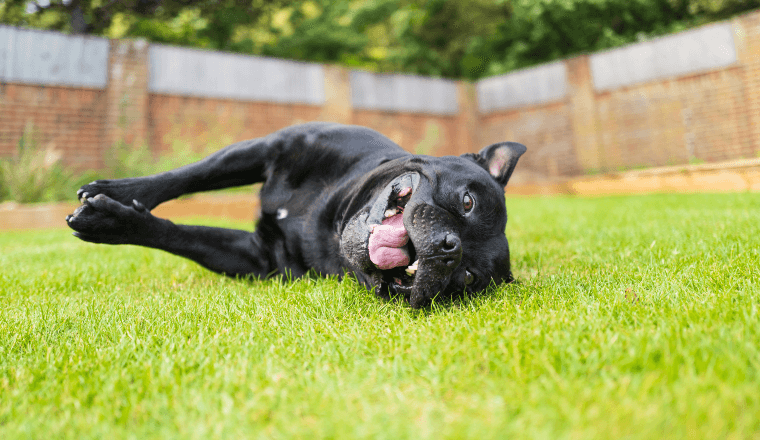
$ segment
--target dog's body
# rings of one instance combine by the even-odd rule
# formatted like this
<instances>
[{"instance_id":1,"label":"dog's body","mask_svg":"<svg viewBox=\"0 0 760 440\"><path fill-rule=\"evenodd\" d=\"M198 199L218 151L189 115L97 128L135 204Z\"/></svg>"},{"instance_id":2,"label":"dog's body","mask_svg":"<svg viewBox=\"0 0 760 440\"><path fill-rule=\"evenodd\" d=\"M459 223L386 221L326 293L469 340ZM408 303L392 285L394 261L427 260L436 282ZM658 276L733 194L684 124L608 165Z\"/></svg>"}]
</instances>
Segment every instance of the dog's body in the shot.
<instances>
[{"instance_id":1,"label":"dog's body","mask_svg":"<svg viewBox=\"0 0 760 440\"><path fill-rule=\"evenodd\" d=\"M211 270L233 276L253 275L263 277L279 272L298 277L312 269L321 274L342 276L346 271L354 274L363 284L385 297L402 294L417 308L435 295L482 290L491 282L511 281L508 244L504 233L507 219L503 189L525 147L515 143L494 144L478 153L438 158L412 155L382 135L367 128L324 123L309 123L281 130L266 137L233 144L200 161L169 172L138 178L96 181L79 189L78 195L83 204L66 220L79 239L98 243L143 245L192 259ZM260 192L261 216L255 232L181 225L153 216L149 211L159 204L184 194L255 183L264 182Z\"/></svg>"}]
</instances>

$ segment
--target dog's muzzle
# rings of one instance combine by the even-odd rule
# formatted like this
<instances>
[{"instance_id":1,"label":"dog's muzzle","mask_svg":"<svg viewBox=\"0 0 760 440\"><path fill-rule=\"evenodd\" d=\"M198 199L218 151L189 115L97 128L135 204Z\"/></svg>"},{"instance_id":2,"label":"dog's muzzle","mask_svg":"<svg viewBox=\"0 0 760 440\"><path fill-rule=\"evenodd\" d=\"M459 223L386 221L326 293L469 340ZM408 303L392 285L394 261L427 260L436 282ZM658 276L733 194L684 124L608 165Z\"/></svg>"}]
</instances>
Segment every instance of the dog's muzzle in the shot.
<instances>
[{"instance_id":1,"label":"dog's muzzle","mask_svg":"<svg viewBox=\"0 0 760 440\"><path fill-rule=\"evenodd\" d=\"M461 240L457 232L456 221L452 214L445 210L431 204L409 202L404 218L404 223L415 249L418 265L411 288L408 292L410 303L413 307L418 307L439 293L444 292L449 284L452 272L461 264L463 250Z\"/></svg>"},{"instance_id":2,"label":"dog's muzzle","mask_svg":"<svg viewBox=\"0 0 760 440\"><path fill-rule=\"evenodd\" d=\"M367 212L352 220L344 231L341 240L341 249L348 260L372 279L372 283L376 288L388 290L391 295L400 295L408 298L412 307L419 307L439 293L444 292L449 284L452 273L461 263L463 250L456 220L452 214L445 210L427 202L432 199L429 185L421 184L419 174L410 173L399 176L388 184L380 194Z\"/></svg>"}]
</instances>

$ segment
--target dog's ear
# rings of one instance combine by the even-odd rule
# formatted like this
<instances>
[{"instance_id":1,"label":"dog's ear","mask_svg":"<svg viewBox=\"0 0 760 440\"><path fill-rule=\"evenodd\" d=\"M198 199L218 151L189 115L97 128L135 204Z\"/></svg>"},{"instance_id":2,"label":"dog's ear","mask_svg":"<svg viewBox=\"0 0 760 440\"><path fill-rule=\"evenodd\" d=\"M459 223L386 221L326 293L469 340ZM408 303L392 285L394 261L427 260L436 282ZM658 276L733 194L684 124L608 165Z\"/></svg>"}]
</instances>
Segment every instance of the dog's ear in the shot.
<instances>
[{"instance_id":1,"label":"dog's ear","mask_svg":"<svg viewBox=\"0 0 760 440\"><path fill-rule=\"evenodd\" d=\"M526 147L521 144L513 142L504 142L491 145L482 149L478 154L468 153L461 156L463 157L472 160L482 166L502 187L506 186L521 155L526 152Z\"/></svg>"}]
</instances>

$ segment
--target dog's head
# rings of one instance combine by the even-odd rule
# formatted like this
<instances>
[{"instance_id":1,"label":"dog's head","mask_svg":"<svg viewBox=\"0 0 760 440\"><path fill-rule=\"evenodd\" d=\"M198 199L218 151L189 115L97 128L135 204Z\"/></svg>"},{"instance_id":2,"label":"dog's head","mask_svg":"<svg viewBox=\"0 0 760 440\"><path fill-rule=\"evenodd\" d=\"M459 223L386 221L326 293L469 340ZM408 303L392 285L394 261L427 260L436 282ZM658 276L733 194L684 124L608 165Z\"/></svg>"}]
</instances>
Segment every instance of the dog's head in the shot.
<instances>
[{"instance_id":1,"label":"dog's head","mask_svg":"<svg viewBox=\"0 0 760 440\"><path fill-rule=\"evenodd\" d=\"M503 189L510 177L519 158L527 150L522 144L507 142L492 145L475 154L441 157L411 156L387 162L367 177L351 201L347 211L349 215L341 230L341 253L361 279L385 295L404 295L413 307L419 307L439 293L448 296L462 291L475 292L483 290L493 281L497 283L512 281L508 244L505 234L507 218Z\"/></svg>"}]
</instances>

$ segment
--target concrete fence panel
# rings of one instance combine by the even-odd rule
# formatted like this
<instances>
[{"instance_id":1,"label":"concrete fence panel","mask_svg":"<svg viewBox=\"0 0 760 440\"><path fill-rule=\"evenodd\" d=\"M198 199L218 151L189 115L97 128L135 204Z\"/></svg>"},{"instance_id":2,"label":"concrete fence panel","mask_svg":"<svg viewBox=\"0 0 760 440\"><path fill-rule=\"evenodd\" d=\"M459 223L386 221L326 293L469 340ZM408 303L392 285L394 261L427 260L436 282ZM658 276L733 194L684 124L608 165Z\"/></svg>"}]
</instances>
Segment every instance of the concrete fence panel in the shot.
<instances>
[{"instance_id":1,"label":"concrete fence panel","mask_svg":"<svg viewBox=\"0 0 760 440\"><path fill-rule=\"evenodd\" d=\"M700 72L727 67L737 62L737 55L733 37L733 28L729 22L711 25L646 42L639 43L608 51L591 55L590 63L594 87L597 92L610 90L634 84L672 77L677 77Z\"/></svg>"},{"instance_id":2,"label":"concrete fence panel","mask_svg":"<svg viewBox=\"0 0 760 440\"><path fill-rule=\"evenodd\" d=\"M536 67L521 70L504 75L483 79L476 84L478 103L478 108L481 113L488 113L496 111L552 102L564 99L567 94L567 70L564 62L555 62Z\"/></svg>"},{"instance_id":3,"label":"concrete fence panel","mask_svg":"<svg viewBox=\"0 0 760 440\"><path fill-rule=\"evenodd\" d=\"M0 81L44 85L58 85L101 89L107 86L107 68L109 48L109 41L103 38L76 36L72 36L59 33L25 29L6 26L0 26Z\"/></svg>"},{"instance_id":4,"label":"concrete fence panel","mask_svg":"<svg viewBox=\"0 0 760 440\"><path fill-rule=\"evenodd\" d=\"M149 67L150 71L149 88L150 92L157 93L270 102L320 105L325 102L324 75L323 65L258 57L157 45L151 45L149 52Z\"/></svg>"},{"instance_id":5,"label":"concrete fence panel","mask_svg":"<svg viewBox=\"0 0 760 440\"><path fill-rule=\"evenodd\" d=\"M409 75L387 74L378 74L361 71L352 71L350 75L350 85L352 106L356 109L435 114L446 115L453 115L458 113L457 88L455 81Z\"/></svg>"}]
</instances>

